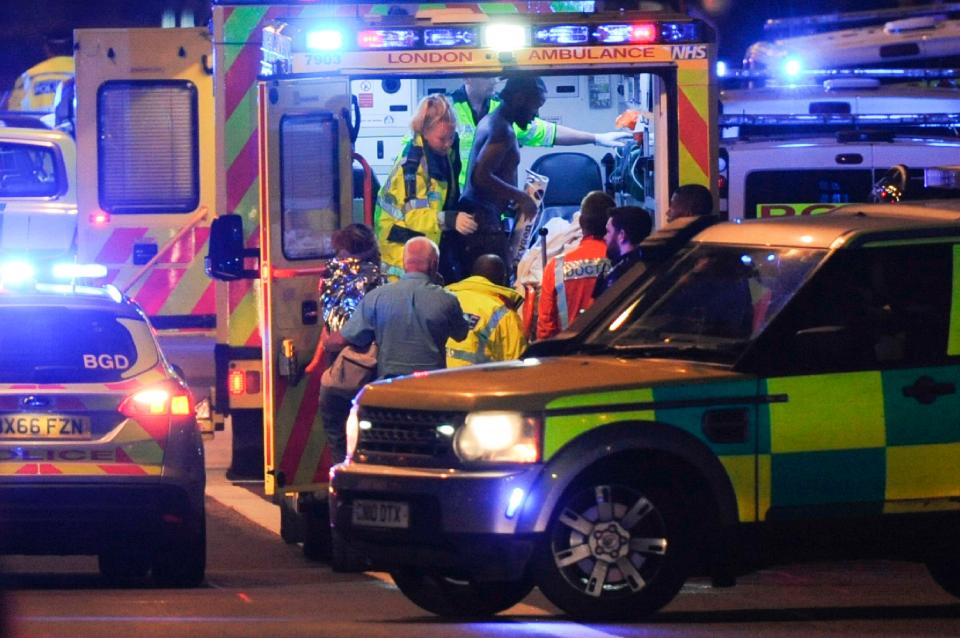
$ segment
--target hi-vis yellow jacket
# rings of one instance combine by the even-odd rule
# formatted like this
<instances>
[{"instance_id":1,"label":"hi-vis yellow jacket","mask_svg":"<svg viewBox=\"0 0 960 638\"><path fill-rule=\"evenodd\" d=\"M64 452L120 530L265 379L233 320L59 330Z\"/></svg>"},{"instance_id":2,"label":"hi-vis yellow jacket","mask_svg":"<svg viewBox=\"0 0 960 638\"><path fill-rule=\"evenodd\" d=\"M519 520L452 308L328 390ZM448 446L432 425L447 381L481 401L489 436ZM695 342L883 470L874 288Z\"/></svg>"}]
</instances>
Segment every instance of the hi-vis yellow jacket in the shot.
<instances>
[{"instance_id":1,"label":"hi-vis yellow jacket","mask_svg":"<svg viewBox=\"0 0 960 638\"><path fill-rule=\"evenodd\" d=\"M521 319L516 309L524 298L513 289L493 284L485 277L473 276L445 288L457 297L470 327L469 335L462 341L447 340L447 368L460 367L472 364L515 359L520 357L527 345Z\"/></svg>"},{"instance_id":2,"label":"hi-vis yellow jacket","mask_svg":"<svg viewBox=\"0 0 960 638\"><path fill-rule=\"evenodd\" d=\"M456 141L447 155L447 166L438 169L437 165L431 162L421 136L417 135L407 142L397 159L389 176L379 192L374 220L374 224L381 252L382 273L391 280L395 280L403 274L402 263L402 249L407 240L422 235L438 243L443 226L445 209L454 210L459 197L459 189L457 179L460 169L459 151Z\"/></svg>"},{"instance_id":3,"label":"hi-vis yellow jacket","mask_svg":"<svg viewBox=\"0 0 960 638\"><path fill-rule=\"evenodd\" d=\"M43 61L33 66L19 76L10 95L6 108L11 111L42 112L50 113L54 110L56 92L61 83L74 77L74 62L72 57L66 56L57 56Z\"/></svg>"}]
</instances>

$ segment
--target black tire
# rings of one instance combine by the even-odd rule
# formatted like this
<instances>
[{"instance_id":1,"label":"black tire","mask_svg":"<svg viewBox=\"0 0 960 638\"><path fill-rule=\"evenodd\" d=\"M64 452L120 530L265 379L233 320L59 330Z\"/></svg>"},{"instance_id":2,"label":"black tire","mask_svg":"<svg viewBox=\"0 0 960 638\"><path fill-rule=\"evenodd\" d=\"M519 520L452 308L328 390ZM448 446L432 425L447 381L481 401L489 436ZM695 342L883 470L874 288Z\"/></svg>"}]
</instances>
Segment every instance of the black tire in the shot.
<instances>
[{"instance_id":1,"label":"black tire","mask_svg":"<svg viewBox=\"0 0 960 638\"><path fill-rule=\"evenodd\" d=\"M520 581L478 582L456 576L409 567L405 567L391 573L393 580L402 593L415 604L425 610L442 617L465 618L478 618L490 616L513 606L525 598L534 586L526 579Z\"/></svg>"},{"instance_id":2,"label":"black tire","mask_svg":"<svg viewBox=\"0 0 960 638\"><path fill-rule=\"evenodd\" d=\"M934 581L944 590L955 597L960 598L960 559L956 558L946 558L948 559L931 560L926 563L927 568Z\"/></svg>"},{"instance_id":3,"label":"black tire","mask_svg":"<svg viewBox=\"0 0 960 638\"><path fill-rule=\"evenodd\" d=\"M332 544L329 513L326 503L317 503L303 514L304 522L303 555L310 561L330 561L332 553Z\"/></svg>"},{"instance_id":4,"label":"black tire","mask_svg":"<svg viewBox=\"0 0 960 638\"><path fill-rule=\"evenodd\" d=\"M280 514L280 534L283 541L288 544L292 544L304 541L304 530L305 524L302 515L290 508L287 504L286 499L282 499L279 506Z\"/></svg>"},{"instance_id":5,"label":"black tire","mask_svg":"<svg viewBox=\"0 0 960 638\"><path fill-rule=\"evenodd\" d=\"M331 530L331 567L334 572L343 573L360 573L368 570L369 564L366 558L347 544L335 530Z\"/></svg>"},{"instance_id":6,"label":"black tire","mask_svg":"<svg viewBox=\"0 0 960 638\"><path fill-rule=\"evenodd\" d=\"M680 590L689 574L692 562L690 536L691 527L683 513L682 490L666 486L651 477L632 479L617 475L579 481L567 491L558 504L535 560L535 574L539 587L551 602L574 618L588 620L635 620L653 613L671 601Z\"/></svg>"},{"instance_id":7,"label":"black tire","mask_svg":"<svg viewBox=\"0 0 960 638\"><path fill-rule=\"evenodd\" d=\"M196 587L202 584L205 576L206 558L206 544L205 521L199 525L200 530L191 537L165 547L155 555L153 563L153 577L156 584L161 587L184 588Z\"/></svg>"},{"instance_id":8,"label":"black tire","mask_svg":"<svg viewBox=\"0 0 960 638\"><path fill-rule=\"evenodd\" d=\"M146 550L139 548L125 548L114 548L103 552L98 555L98 566L100 574L108 583L118 585L128 585L145 578L150 570L150 558Z\"/></svg>"}]
</instances>

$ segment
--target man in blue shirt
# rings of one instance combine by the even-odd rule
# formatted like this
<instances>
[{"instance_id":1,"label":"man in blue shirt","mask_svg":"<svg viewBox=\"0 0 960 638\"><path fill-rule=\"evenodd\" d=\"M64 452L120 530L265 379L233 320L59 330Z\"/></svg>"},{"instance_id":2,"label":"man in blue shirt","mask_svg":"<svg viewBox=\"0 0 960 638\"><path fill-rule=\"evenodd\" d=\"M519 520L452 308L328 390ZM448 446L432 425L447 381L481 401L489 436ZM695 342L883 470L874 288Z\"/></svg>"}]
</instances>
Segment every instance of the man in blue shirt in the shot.
<instances>
[{"instance_id":1,"label":"man in blue shirt","mask_svg":"<svg viewBox=\"0 0 960 638\"><path fill-rule=\"evenodd\" d=\"M435 243L426 237L415 237L405 243L403 253L404 275L397 281L377 288L366 294L339 334L331 336L341 347L347 343L363 350L374 340L379 348L377 358L379 378L386 378L445 367L447 340L461 341L468 335L469 327L457 298L433 282L438 266L439 252ZM327 348L338 349L336 345L328 342Z\"/></svg>"}]
</instances>

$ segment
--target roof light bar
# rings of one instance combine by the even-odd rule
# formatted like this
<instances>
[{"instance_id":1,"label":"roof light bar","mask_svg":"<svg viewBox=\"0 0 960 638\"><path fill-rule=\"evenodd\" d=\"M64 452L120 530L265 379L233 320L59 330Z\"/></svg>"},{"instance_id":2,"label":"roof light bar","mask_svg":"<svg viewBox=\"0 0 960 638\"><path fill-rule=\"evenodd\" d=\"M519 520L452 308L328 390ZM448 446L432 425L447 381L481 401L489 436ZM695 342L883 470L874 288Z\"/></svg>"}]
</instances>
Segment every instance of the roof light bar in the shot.
<instances>
[{"instance_id":1,"label":"roof light bar","mask_svg":"<svg viewBox=\"0 0 960 638\"><path fill-rule=\"evenodd\" d=\"M512 23L493 23L485 26L483 33L483 46L499 52L509 52L529 46L530 36L528 28L524 25Z\"/></svg>"},{"instance_id":2,"label":"roof light bar","mask_svg":"<svg viewBox=\"0 0 960 638\"><path fill-rule=\"evenodd\" d=\"M343 35L339 30L333 29L321 29L308 32L306 38L306 47L311 50L328 51L333 51L341 49L343 45Z\"/></svg>"},{"instance_id":3,"label":"roof light bar","mask_svg":"<svg viewBox=\"0 0 960 638\"><path fill-rule=\"evenodd\" d=\"M392 49L415 48L418 39L417 34L413 29L371 29L359 31L357 38L358 46L362 49Z\"/></svg>"},{"instance_id":4,"label":"roof light bar","mask_svg":"<svg viewBox=\"0 0 960 638\"><path fill-rule=\"evenodd\" d=\"M577 45L588 44L590 38L589 27L585 25L554 25L552 26L537 27L534 33L533 40L535 44L556 45Z\"/></svg>"},{"instance_id":5,"label":"roof light bar","mask_svg":"<svg viewBox=\"0 0 960 638\"><path fill-rule=\"evenodd\" d=\"M15 260L0 264L0 282L9 285L16 285L25 283L34 279L36 275L36 270L33 264L25 261Z\"/></svg>"},{"instance_id":6,"label":"roof light bar","mask_svg":"<svg viewBox=\"0 0 960 638\"><path fill-rule=\"evenodd\" d=\"M422 42L425 47L450 48L476 46L478 39L476 28L454 27L448 28L425 28L423 31L423 38Z\"/></svg>"},{"instance_id":7,"label":"roof light bar","mask_svg":"<svg viewBox=\"0 0 960 638\"><path fill-rule=\"evenodd\" d=\"M96 278L101 278L107 276L107 267L101 264L58 263L53 265L52 272L54 277L58 279Z\"/></svg>"},{"instance_id":8,"label":"roof light bar","mask_svg":"<svg viewBox=\"0 0 960 638\"><path fill-rule=\"evenodd\" d=\"M654 23L635 23L631 24L599 24L594 35L598 43L605 44L644 44L657 42L658 36L658 25Z\"/></svg>"},{"instance_id":9,"label":"roof light bar","mask_svg":"<svg viewBox=\"0 0 960 638\"><path fill-rule=\"evenodd\" d=\"M666 43L700 42L702 37L700 31L700 24L693 22L683 22L679 23L660 23L660 32L661 40Z\"/></svg>"}]
</instances>

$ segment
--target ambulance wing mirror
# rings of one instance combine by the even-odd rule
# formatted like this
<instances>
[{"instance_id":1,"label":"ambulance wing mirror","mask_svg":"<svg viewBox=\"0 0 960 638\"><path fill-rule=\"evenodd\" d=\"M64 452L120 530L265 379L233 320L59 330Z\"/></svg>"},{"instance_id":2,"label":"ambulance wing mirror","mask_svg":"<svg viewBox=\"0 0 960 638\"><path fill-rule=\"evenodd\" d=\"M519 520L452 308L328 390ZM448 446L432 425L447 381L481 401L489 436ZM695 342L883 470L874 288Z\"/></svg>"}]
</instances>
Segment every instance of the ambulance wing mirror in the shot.
<instances>
[{"instance_id":1,"label":"ambulance wing mirror","mask_svg":"<svg viewBox=\"0 0 960 638\"><path fill-rule=\"evenodd\" d=\"M209 252L205 259L205 272L211 278L223 281L232 281L242 279L255 279L259 277L259 248L245 248L242 219L239 214L225 214L218 217L212 222L209 240ZM257 259L257 267L253 269L244 268L246 258Z\"/></svg>"}]
</instances>

